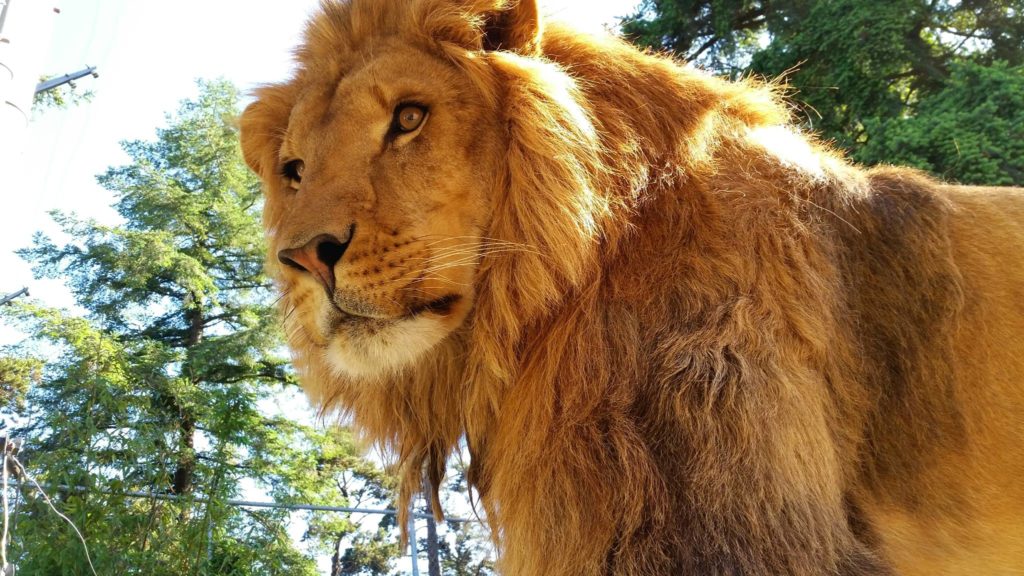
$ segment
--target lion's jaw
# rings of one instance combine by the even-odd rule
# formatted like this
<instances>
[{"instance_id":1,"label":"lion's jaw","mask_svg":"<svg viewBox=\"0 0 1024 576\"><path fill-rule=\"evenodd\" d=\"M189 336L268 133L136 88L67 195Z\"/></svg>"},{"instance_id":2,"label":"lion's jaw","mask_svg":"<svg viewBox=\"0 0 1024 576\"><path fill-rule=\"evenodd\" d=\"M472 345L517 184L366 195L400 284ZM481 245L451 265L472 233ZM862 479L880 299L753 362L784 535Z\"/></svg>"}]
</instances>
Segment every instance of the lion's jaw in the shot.
<instances>
[{"instance_id":1,"label":"lion's jaw","mask_svg":"<svg viewBox=\"0 0 1024 576\"><path fill-rule=\"evenodd\" d=\"M493 110L488 110L470 85L449 64L407 45L376 46L347 67L341 63L337 76L300 74L288 84L264 88L263 99L252 106L242 118L243 146L248 160L259 167L266 191L264 220L268 233L268 267L281 288L285 327L293 351L308 362L325 364L335 375L359 380L385 376L407 369L465 321L475 296L474 285L489 213L490 191L495 181L493 142L484 135ZM409 133L396 128L400 111L411 104L424 112L426 117ZM278 89L277 99L266 93Z\"/></svg>"},{"instance_id":2,"label":"lion's jaw","mask_svg":"<svg viewBox=\"0 0 1024 576\"><path fill-rule=\"evenodd\" d=\"M404 315L391 318L378 318L355 315L343 311L331 300L320 286L306 286L307 282L301 280L290 287L283 300L286 317L285 322L292 348L307 356L313 354L318 356L306 360L325 364L336 376L359 380L395 373L414 364L415 360L434 347L462 322L470 306L453 295L451 304L446 310L412 311ZM437 306L443 306L448 303L442 298Z\"/></svg>"}]
</instances>

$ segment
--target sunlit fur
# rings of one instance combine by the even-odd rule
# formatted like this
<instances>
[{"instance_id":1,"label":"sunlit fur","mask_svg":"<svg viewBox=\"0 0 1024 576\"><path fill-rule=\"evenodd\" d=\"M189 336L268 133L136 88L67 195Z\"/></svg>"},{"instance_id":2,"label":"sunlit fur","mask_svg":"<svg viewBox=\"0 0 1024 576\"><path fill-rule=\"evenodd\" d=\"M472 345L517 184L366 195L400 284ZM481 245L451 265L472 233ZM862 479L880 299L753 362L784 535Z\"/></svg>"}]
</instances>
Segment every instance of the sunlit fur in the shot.
<instances>
[{"instance_id":1,"label":"sunlit fur","mask_svg":"<svg viewBox=\"0 0 1024 576\"><path fill-rule=\"evenodd\" d=\"M241 121L245 158L265 180L270 269L279 281L295 365L311 398L326 411L344 413L365 436L396 455L403 510L425 474L436 484L463 436L473 454L470 473L500 553L500 571L517 576L608 575L1024 574L1024 199L1018 190L945 186L908 169L858 169L796 129L772 89L753 83L729 83L611 38L593 38L540 20L532 0L509 6L498 0L354 0L326 3L309 24L292 80L262 88ZM356 222L354 241L337 267L340 290L383 317L336 329L325 291L307 274L278 265L276 251ZM385 113L400 82L434 103L422 132L393 148L381 147L386 121L365 96L374 89ZM416 291L371 287L372 271L404 259ZM402 317L423 293L432 298L453 289L462 298L453 310ZM301 191L289 194L280 180L281 163L298 151L307 159Z\"/></svg>"}]
</instances>

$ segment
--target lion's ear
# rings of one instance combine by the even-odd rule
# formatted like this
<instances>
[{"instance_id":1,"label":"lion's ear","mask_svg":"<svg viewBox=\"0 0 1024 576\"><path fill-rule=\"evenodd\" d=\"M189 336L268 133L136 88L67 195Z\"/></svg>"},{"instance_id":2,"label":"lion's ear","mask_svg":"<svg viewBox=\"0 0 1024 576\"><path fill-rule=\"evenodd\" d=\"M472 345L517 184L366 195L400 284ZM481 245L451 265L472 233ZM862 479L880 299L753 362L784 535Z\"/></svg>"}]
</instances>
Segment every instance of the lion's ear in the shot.
<instances>
[{"instance_id":1,"label":"lion's ear","mask_svg":"<svg viewBox=\"0 0 1024 576\"><path fill-rule=\"evenodd\" d=\"M539 53L542 30L542 22L540 17L536 0L509 0L501 4L500 8L485 15L485 20L483 42L483 48L488 51L505 50L527 55Z\"/></svg>"},{"instance_id":2,"label":"lion's ear","mask_svg":"<svg viewBox=\"0 0 1024 576\"><path fill-rule=\"evenodd\" d=\"M256 173L265 178L269 176L266 171L275 169L278 153L292 104L289 90L283 86L265 86L256 91L257 100L247 106L239 119L240 141L244 159L248 166Z\"/></svg>"}]
</instances>

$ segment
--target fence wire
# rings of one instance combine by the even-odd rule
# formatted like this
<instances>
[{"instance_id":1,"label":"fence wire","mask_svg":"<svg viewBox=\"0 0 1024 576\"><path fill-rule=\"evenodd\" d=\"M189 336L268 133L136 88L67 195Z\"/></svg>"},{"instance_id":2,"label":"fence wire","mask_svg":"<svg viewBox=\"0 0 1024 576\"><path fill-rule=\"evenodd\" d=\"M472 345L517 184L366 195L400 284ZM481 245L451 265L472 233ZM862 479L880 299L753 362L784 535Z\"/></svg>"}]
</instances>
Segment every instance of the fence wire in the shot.
<instances>
[{"instance_id":1,"label":"fence wire","mask_svg":"<svg viewBox=\"0 0 1024 576\"><path fill-rule=\"evenodd\" d=\"M75 524L65 515L58 510L47 495L47 491L58 491L82 494L96 493L112 496L153 500L175 501L199 504L209 504L211 499L200 496L184 496L165 493L130 491L113 491L77 486L39 484L28 472L14 454L21 445L5 437L0 437L0 449L3 453L2 494L3 505L2 534L0 541L0 572L4 575L15 575L16 568L7 562L7 544L14 531L8 530L9 514L7 492L13 487L18 495L26 488L37 490L49 508L72 527L85 547L86 555L92 574L97 575L89 554L86 540ZM231 506L251 508L264 508L305 511L333 512L398 516L399 510L387 508L383 509L298 503L284 503L235 499L229 499L218 502ZM434 521L433 515L411 509L409 513L409 552L412 576L419 576L418 553L416 542L416 519ZM479 523L479 518L446 517L444 521L454 523ZM12 471L17 480L8 477L8 462L16 466Z\"/></svg>"}]
</instances>

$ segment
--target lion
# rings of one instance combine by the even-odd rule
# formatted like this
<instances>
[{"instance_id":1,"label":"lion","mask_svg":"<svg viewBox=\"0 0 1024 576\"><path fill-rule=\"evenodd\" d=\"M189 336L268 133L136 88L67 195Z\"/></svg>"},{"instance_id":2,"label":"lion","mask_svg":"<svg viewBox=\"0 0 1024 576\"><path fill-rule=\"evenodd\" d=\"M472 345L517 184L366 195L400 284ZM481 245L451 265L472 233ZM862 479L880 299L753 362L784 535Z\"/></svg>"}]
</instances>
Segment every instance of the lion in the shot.
<instances>
[{"instance_id":1,"label":"lion","mask_svg":"<svg viewBox=\"0 0 1024 576\"><path fill-rule=\"evenodd\" d=\"M240 120L243 157L264 182L269 271L280 286L285 325L297 372L311 400L326 413L337 413L395 458L403 510L425 482L439 518L437 491L450 457L465 442L471 458L468 476L491 527L502 573L521 576L606 575L857 575L1024 574L1024 197L1019 189L949 186L906 168L859 168L794 126L778 87L758 81L728 82L612 37L592 37L540 17L535 0L328 0L308 24L291 79L259 88Z\"/></svg>"}]
</instances>

